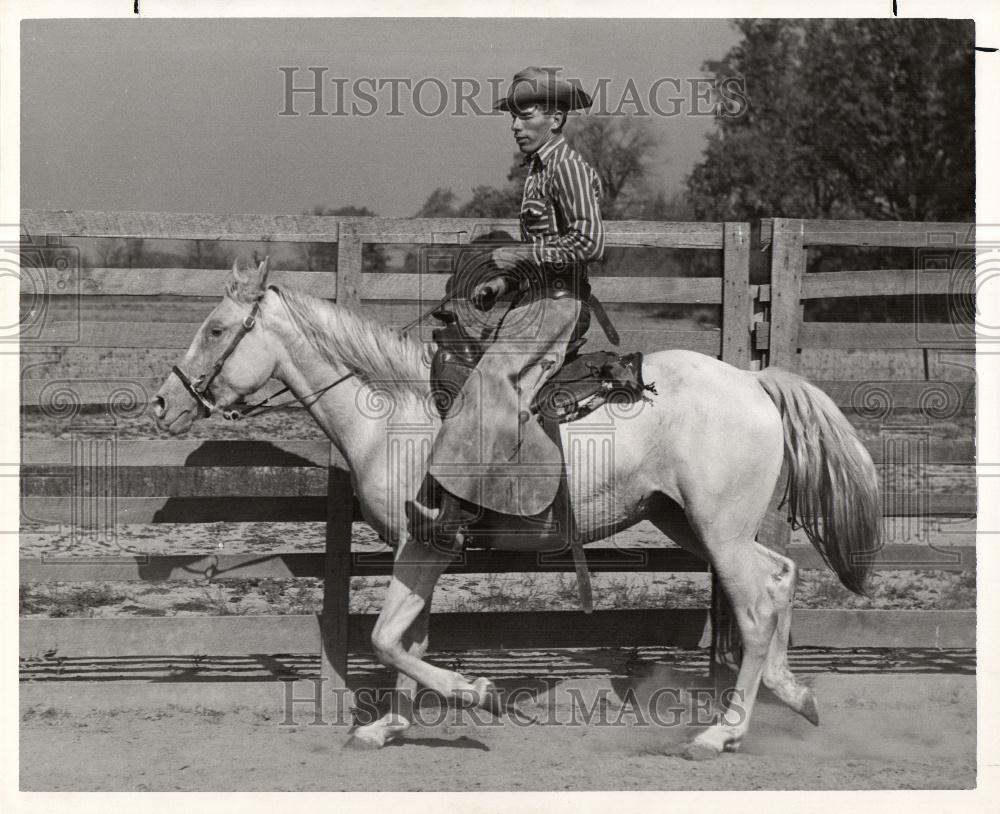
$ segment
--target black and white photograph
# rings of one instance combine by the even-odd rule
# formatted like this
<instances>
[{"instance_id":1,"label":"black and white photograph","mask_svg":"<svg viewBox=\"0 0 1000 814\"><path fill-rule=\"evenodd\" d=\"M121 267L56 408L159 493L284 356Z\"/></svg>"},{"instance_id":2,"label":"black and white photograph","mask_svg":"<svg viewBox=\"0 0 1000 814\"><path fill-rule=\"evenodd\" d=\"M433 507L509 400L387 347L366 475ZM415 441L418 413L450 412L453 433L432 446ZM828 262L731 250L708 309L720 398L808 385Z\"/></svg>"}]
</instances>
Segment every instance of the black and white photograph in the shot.
<instances>
[{"instance_id":1,"label":"black and white photograph","mask_svg":"<svg viewBox=\"0 0 1000 814\"><path fill-rule=\"evenodd\" d=\"M6 564L18 577L18 622L3 625L19 667L8 683L9 810L55 810L72 800L42 792L465 792L484 796L416 799L473 810L546 805L670 805L673 798L492 796L495 792L964 791L950 804L981 811L998 766L977 681L995 674L992 601L996 406L1000 216L990 171L1000 28L988 4L927 5L899 1L810 8L764 3L638 11L591 5L576 18L564 7L347 7L283 11L252 3L21 4L4 12L2 269ZM851 806L926 805L860 795Z\"/></svg>"}]
</instances>

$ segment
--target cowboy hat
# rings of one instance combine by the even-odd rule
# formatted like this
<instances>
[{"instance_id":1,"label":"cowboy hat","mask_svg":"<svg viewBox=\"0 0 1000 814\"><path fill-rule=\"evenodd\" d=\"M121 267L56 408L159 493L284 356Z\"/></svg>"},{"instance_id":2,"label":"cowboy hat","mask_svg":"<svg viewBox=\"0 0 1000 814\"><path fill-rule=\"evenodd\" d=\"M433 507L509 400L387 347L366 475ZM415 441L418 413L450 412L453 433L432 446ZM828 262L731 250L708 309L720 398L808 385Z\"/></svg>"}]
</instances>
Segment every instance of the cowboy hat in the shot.
<instances>
[{"instance_id":1,"label":"cowboy hat","mask_svg":"<svg viewBox=\"0 0 1000 814\"><path fill-rule=\"evenodd\" d=\"M535 104L541 104L567 110L573 110L591 107L592 101L588 94L568 81L557 77L555 69L545 69L531 66L515 74L508 95L495 103L494 109L516 112Z\"/></svg>"}]
</instances>

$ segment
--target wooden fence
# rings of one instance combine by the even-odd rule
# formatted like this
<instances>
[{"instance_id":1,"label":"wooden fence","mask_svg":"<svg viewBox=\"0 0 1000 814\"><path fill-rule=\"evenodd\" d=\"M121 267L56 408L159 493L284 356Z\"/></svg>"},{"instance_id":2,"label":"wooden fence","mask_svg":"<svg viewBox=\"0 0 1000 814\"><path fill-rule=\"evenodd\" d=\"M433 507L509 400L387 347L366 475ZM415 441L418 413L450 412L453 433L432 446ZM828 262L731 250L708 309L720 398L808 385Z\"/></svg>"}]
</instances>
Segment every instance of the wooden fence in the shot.
<instances>
[{"instance_id":1,"label":"wooden fence","mask_svg":"<svg viewBox=\"0 0 1000 814\"><path fill-rule=\"evenodd\" d=\"M350 577L389 574L391 557L350 551L351 523L357 518L345 464L326 441L126 438L117 429L123 421L135 418L162 380L140 370L133 376L104 376L89 370L52 377L44 367L79 349L125 349L179 356L220 294L228 269L75 267L53 262L49 251L21 299L75 297L77 312L25 326L22 401L54 421L62 437L22 439L22 526L57 526L69 532L112 539L119 524L206 523L221 521L324 522L327 552L317 553L78 557L21 560L21 582L316 576L324 578L323 617L27 619L21 621L22 656L56 651L64 657L196 653L241 654L321 649L323 675L338 685L344 681L348 648L366 649L371 617L348 616ZM748 223L608 223L608 246L701 250L720 258L720 277L593 277L594 292L606 303L681 303L717 305L723 314L719 330L672 330L645 323L619 324L623 349L689 348L746 368L768 362L794 368L799 347L929 347L947 326L925 325L930 337L895 326L802 324L802 299L885 293L877 280L889 279L893 293L919 290L922 274L841 272L842 277L804 273L807 249L819 244L920 246L925 224L829 224L776 220L763 222L762 239L772 244L771 284L751 286L749 276L750 231ZM105 237L336 245L336 272L275 271L272 280L353 306L389 324L404 324L442 294L447 269L424 268L422 274L365 271L366 245L424 247L422 257L433 259L434 247L460 247L492 229L517 230L514 221L423 219L394 220L299 216L234 216L26 211L21 219L34 244L70 246L73 240ZM705 611L633 611L435 615L431 641L441 648L649 644L696 645L703 634ZM797 611L794 632L795 643L831 646L975 646L971 612ZM881 552L880 568L919 567L969 571L976 566L969 524L946 536L949 548L892 544ZM676 548L588 551L593 571L704 571L706 565ZM975 496L935 491L915 503L909 493L885 495L886 514L956 519L975 515ZM535 556L509 552L470 552L452 572L573 571L569 558L540 564ZM926 440L923 461L972 463L972 440ZM87 404L104 405L111 421L106 428L73 433L72 420ZM892 384L891 397L919 407L927 402L930 383ZM844 382L820 382L842 406L857 406L857 387ZM787 552L804 568L822 567L812 548L794 539ZM870 449L878 462L894 464L891 445L877 443ZM136 317L108 321L103 305ZM971 398L966 382L957 384L962 406ZM952 347L972 348L971 337ZM596 329L590 345L602 346ZM934 293L950 293L937 281Z\"/></svg>"}]
</instances>

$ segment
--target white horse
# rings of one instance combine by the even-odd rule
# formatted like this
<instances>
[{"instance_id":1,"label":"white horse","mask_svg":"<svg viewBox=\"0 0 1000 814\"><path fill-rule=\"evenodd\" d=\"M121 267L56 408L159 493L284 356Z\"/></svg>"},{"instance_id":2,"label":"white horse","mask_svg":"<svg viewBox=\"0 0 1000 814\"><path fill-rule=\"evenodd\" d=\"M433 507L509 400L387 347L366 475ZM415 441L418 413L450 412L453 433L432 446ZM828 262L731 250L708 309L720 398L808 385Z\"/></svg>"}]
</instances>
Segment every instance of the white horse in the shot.
<instances>
[{"instance_id":1,"label":"white horse","mask_svg":"<svg viewBox=\"0 0 1000 814\"><path fill-rule=\"evenodd\" d=\"M740 747L761 681L784 703L817 725L818 715L812 690L795 679L786 660L796 571L793 561L755 541L785 460L789 470L788 510L847 588L862 594L881 532L876 470L862 442L829 397L797 375L772 368L750 373L695 352L672 350L645 355L642 377L658 391L623 420L620 410L608 405L561 429L565 441L569 426L576 440L592 431L598 441L614 426L613 471L592 484L580 466L567 473L578 532L589 543L648 519L679 545L710 562L733 609L743 648L735 689L740 708L723 710L716 723L698 733L685 748L687 757L706 758ZM414 498L425 474L426 458L411 466L400 465L389 439L395 426L440 426L430 401L428 346L344 308L293 290L266 286L267 260L257 268L235 269L222 300L201 326L181 363L155 396L152 408L158 426L176 435L185 432L199 416L232 405L276 377L302 402L350 465L354 489L367 522L397 550L392 579L371 639L380 662L398 671L397 692L410 699L419 683L447 696L496 709L496 690L487 678L472 679L425 662L432 591L453 557L409 536L405 503ZM353 734L357 744L379 746L401 735L411 724L412 710L406 703Z\"/></svg>"}]
</instances>

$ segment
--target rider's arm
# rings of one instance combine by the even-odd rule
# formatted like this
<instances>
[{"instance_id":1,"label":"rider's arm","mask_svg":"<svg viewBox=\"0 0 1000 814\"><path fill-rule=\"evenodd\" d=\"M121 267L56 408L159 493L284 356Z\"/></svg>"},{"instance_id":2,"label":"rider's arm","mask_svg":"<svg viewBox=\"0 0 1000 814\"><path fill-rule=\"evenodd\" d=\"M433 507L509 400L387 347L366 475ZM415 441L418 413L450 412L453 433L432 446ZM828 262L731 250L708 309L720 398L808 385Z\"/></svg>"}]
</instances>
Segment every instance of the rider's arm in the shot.
<instances>
[{"instance_id":1,"label":"rider's arm","mask_svg":"<svg viewBox=\"0 0 1000 814\"><path fill-rule=\"evenodd\" d=\"M554 168L552 184L557 198L557 202L567 227L563 235L535 238L533 249L533 261L544 269L559 273L579 264L592 260L599 260L603 255L605 234L599 206L599 180L596 185L591 182L591 169L581 160L571 159L557 163Z\"/></svg>"}]
</instances>

